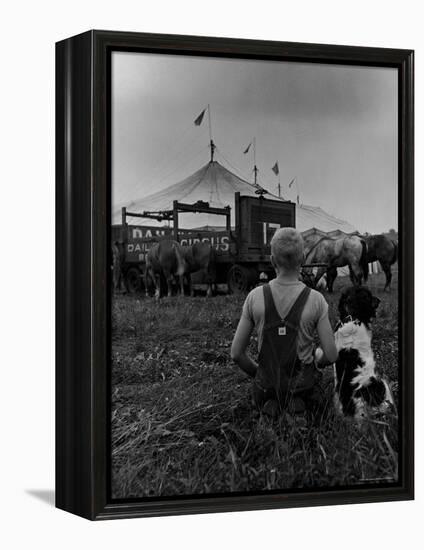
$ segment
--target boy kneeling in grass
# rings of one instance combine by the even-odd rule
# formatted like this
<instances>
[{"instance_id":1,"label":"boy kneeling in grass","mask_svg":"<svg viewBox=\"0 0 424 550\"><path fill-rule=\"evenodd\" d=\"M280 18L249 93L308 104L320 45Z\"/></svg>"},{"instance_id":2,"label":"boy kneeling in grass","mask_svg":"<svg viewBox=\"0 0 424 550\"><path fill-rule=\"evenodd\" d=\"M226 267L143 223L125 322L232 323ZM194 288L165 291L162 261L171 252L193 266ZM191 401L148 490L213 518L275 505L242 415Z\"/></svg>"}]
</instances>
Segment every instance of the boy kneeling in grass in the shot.
<instances>
[{"instance_id":1,"label":"boy kneeling in grass","mask_svg":"<svg viewBox=\"0 0 424 550\"><path fill-rule=\"evenodd\" d=\"M276 273L276 278L269 283L252 290L246 298L239 323L232 343L231 356L243 371L253 378L253 400L255 405L265 413L275 417L282 410L294 414L310 411L314 416L322 409L323 399L322 391L319 385L320 374L314 360L314 338L317 332L323 352L318 364L322 366L337 360L337 352L333 333L328 316L328 305L321 293L311 289L299 280L304 254L303 239L300 233L292 228L282 228L277 230L271 241L271 261ZM258 335L258 365L246 352L254 327Z\"/></svg>"}]
</instances>

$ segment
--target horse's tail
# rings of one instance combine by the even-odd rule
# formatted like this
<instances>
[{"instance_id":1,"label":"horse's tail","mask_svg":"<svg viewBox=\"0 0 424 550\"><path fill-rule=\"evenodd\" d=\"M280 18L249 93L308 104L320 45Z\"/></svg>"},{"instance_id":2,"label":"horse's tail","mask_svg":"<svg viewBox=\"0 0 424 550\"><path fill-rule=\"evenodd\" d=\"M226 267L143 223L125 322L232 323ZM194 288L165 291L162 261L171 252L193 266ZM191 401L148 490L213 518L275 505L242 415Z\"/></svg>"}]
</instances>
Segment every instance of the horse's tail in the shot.
<instances>
[{"instance_id":1,"label":"horse's tail","mask_svg":"<svg viewBox=\"0 0 424 550\"><path fill-rule=\"evenodd\" d=\"M174 250L176 256L177 262L177 270L176 275L181 276L185 275L186 267L186 263L183 256L179 243L174 242L172 246Z\"/></svg>"},{"instance_id":2,"label":"horse's tail","mask_svg":"<svg viewBox=\"0 0 424 550\"><path fill-rule=\"evenodd\" d=\"M213 246L210 246L209 256L208 267L208 275L211 279L211 280L214 284L216 281L216 251Z\"/></svg>"},{"instance_id":3,"label":"horse's tail","mask_svg":"<svg viewBox=\"0 0 424 550\"><path fill-rule=\"evenodd\" d=\"M360 239L360 240L362 247L362 251L359 263L362 269L364 277L364 281L366 282L368 278L368 250L366 241L364 239Z\"/></svg>"},{"instance_id":4,"label":"horse's tail","mask_svg":"<svg viewBox=\"0 0 424 550\"><path fill-rule=\"evenodd\" d=\"M393 250L393 257L392 255L391 265L393 265L398 259L398 245L397 241L392 241L394 249Z\"/></svg>"}]
</instances>

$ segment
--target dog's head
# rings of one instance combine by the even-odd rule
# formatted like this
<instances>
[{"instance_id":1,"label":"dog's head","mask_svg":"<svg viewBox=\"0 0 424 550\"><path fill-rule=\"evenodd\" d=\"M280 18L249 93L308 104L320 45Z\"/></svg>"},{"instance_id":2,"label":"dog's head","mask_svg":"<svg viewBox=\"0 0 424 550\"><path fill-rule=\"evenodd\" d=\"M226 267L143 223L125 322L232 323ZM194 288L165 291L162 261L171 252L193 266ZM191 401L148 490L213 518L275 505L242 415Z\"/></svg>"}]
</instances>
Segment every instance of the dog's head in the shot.
<instances>
[{"instance_id":1,"label":"dog's head","mask_svg":"<svg viewBox=\"0 0 424 550\"><path fill-rule=\"evenodd\" d=\"M356 287L352 286L344 290L340 298L338 307L340 318L343 321L346 317L351 316L353 320L358 320L367 325L369 324L370 320L376 316L376 311L380 302L380 301L377 297L373 296L369 289L365 287Z\"/></svg>"}]
</instances>

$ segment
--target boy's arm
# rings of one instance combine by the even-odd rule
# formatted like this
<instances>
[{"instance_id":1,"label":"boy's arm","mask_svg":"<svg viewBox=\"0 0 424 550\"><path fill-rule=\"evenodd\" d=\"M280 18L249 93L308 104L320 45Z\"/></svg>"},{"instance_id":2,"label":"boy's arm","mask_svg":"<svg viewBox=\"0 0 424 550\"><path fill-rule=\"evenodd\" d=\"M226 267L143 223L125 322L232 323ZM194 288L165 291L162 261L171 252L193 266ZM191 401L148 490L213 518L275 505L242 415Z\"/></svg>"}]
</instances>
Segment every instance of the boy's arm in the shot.
<instances>
[{"instance_id":1,"label":"boy's arm","mask_svg":"<svg viewBox=\"0 0 424 550\"><path fill-rule=\"evenodd\" d=\"M249 343L253 328L253 324L251 320L245 316L242 315L232 342L231 351L231 357L245 373L254 378L256 374L258 365L246 352Z\"/></svg>"},{"instance_id":2,"label":"boy's arm","mask_svg":"<svg viewBox=\"0 0 424 550\"><path fill-rule=\"evenodd\" d=\"M336 349L334 334L330 324L329 318L327 313L318 323L317 330L320 341L322 347L321 354L317 349L315 356L317 362L319 366L324 366L335 362L338 356L337 347Z\"/></svg>"}]
</instances>

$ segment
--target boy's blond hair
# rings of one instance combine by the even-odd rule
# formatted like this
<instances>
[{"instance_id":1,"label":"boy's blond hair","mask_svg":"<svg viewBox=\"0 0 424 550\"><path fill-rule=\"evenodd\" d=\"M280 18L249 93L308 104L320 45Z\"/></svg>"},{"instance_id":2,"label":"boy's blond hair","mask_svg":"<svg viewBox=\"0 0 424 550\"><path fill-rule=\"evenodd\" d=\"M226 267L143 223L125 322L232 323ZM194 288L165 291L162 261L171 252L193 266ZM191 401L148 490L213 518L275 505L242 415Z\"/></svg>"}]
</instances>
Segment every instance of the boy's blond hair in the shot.
<instances>
[{"instance_id":1,"label":"boy's blond hair","mask_svg":"<svg viewBox=\"0 0 424 550\"><path fill-rule=\"evenodd\" d=\"M300 232L293 228L285 227L276 230L271 240L271 254L277 266L288 271L294 271L299 269L303 262L304 252L304 243Z\"/></svg>"}]
</instances>

